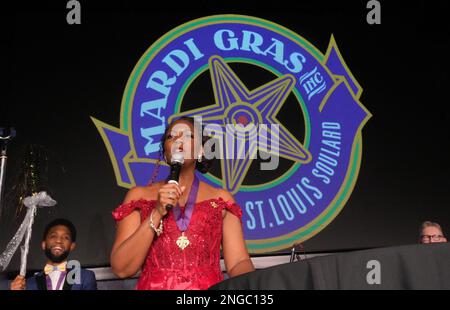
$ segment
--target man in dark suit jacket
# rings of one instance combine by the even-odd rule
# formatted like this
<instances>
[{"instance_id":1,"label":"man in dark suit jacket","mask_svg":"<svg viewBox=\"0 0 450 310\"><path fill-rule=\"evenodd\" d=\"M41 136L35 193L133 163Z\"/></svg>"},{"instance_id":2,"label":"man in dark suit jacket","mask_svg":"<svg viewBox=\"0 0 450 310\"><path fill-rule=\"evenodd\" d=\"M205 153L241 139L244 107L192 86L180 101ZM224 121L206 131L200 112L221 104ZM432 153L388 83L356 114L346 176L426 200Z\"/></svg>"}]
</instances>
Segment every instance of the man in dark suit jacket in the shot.
<instances>
[{"instance_id":1,"label":"man in dark suit jacket","mask_svg":"<svg viewBox=\"0 0 450 310\"><path fill-rule=\"evenodd\" d=\"M48 260L44 270L27 279L19 275L12 281L10 286L11 290L97 290L95 275L92 271L83 269L76 265L68 264L67 259L71 251L75 250L76 230L74 226L69 220L63 219L56 219L47 225L45 229L41 246Z\"/></svg>"}]
</instances>

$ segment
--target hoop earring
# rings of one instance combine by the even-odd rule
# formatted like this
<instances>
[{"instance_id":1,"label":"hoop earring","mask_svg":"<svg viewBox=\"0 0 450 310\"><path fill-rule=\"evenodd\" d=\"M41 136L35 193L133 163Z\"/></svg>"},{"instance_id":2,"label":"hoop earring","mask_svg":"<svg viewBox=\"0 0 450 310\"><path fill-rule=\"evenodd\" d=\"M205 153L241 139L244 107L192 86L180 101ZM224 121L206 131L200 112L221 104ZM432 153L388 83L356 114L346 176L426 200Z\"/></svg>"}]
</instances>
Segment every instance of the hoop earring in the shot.
<instances>
[{"instance_id":1,"label":"hoop earring","mask_svg":"<svg viewBox=\"0 0 450 310\"><path fill-rule=\"evenodd\" d=\"M199 153L197 161L200 163L202 162L202 155L200 154Z\"/></svg>"}]
</instances>

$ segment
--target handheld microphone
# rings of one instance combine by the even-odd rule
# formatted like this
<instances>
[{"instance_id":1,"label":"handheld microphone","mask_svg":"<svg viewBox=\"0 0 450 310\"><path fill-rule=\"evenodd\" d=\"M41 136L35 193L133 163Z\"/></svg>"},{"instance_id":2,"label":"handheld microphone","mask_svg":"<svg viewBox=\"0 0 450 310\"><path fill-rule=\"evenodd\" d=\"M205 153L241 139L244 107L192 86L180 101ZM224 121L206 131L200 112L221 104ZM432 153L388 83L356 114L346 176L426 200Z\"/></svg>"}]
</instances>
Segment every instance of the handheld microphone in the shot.
<instances>
[{"instance_id":1,"label":"handheld microphone","mask_svg":"<svg viewBox=\"0 0 450 310\"><path fill-rule=\"evenodd\" d=\"M172 153L172 157L170 167L170 172L168 180L168 183L173 183L178 185L179 177L182 165L183 165L184 161L184 157L183 153L177 152L173 154ZM166 204L166 211L170 211L174 206L170 204Z\"/></svg>"}]
</instances>

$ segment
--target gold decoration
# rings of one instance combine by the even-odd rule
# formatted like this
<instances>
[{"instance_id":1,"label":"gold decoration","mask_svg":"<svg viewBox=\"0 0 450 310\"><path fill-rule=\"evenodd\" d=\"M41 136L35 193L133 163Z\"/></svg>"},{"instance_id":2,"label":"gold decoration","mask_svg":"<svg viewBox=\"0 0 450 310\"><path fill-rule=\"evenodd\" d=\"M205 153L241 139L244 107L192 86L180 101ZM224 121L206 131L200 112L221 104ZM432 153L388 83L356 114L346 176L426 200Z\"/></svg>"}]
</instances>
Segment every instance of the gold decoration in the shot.
<instances>
[{"instance_id":1,"label":"gold decoration","mask_svg":"<svg viewBox=\"0 0 450 310\"><path fill-rule=\"evenodd\" d=\"M217 208L218 206L218 204L216 202L212 201L210 203L213 208Z\"/></svg>"},{"instance_id":2,"label":"gold decoration","mask_svg":"<svg viewBox=\"0 0 450 310\"><path fill-rule=\"evenodd\" d=\"M181 250L184 250L188 245L189 247L190 242L188 238L184 235L184 231L181 236L177 239L176 243Z\"/></svg>"},{"instance_id":3,"label":"gold decoration","mask_svg":"<svg viewBox=\"0 0 450 310\"><path fill-rule=\"evenodd\" d=\"M26 208L23 201L26 197L35 195L41 191L49 191L48 184L48 158L46 149L43 146L35 144L30 144L25 146L21 168L17 171L11 184L13 184L11 190L6 193L6 203L15 209L15 217L18 219L25 215Z\"/></svg>"}]
</instances>

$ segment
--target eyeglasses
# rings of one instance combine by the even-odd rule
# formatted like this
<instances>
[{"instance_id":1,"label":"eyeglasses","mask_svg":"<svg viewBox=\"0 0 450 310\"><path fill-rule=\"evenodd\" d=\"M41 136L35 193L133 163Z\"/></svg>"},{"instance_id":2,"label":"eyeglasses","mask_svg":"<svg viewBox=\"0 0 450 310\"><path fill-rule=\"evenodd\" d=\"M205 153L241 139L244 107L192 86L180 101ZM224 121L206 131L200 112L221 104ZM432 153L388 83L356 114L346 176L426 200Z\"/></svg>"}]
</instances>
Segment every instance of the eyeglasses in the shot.
<instances>
[{"instance_id":1,"label":"eyeglasses","mask_svg":"<svg viewBox=\"0 0 450 310\"><path fill-rule=\"evenodd\" d=\"M422 241L437 241L441 240L442 237L443 239L443 235L422 235L421 238Z\"/></svg>"}]
</instances>

